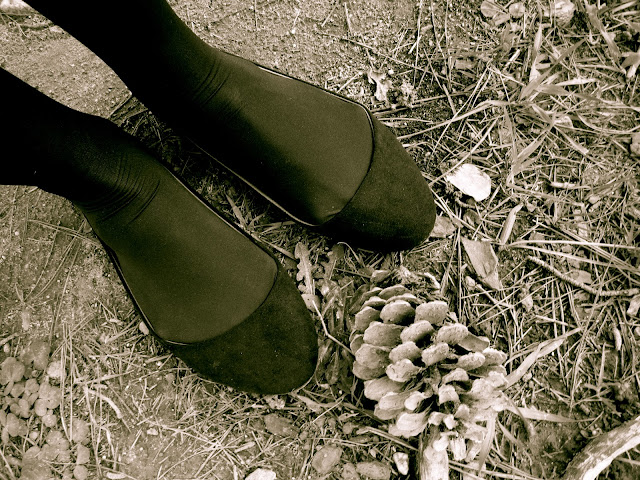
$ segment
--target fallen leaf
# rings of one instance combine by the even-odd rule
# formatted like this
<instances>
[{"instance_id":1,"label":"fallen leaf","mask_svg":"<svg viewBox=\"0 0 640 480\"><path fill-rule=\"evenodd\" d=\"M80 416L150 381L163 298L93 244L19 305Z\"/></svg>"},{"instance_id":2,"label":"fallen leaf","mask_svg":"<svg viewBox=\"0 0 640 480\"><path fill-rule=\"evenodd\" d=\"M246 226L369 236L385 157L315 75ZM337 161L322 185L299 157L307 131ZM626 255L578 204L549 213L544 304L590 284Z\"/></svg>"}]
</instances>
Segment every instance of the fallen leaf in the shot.
<instances>
[{"instance_id":1,"label":"fallen leaf","mask_svg":"<svg viewBox=\"0 0 640 480\"><path fill-rule=\"evenodd\" d=\"M430 235L431 237L440 238L445 238L455 233L456 227L450 219L449 217L437 216L435 222L433 229Z\"/></svg>"},{"instance_id":2,"label":"fallen leaf","mask_svg":"<svg viewBox=\"0 0 640 480\"><path fill-rule=\"evenodd\" d=\"M273 413L265 416L263 419L266 428L270 433L286 437L296 436L299 430L294 426L291 420L280 416L277 414Z\"/></svg>"},{"instance_id":3,"label":"fallen leaf","mask_svg":"<svg viewBox=\"0 0 640 480\"><path fill-rule=\"evenodd\" d=\"M637 314L640 309L640 295L635 295L630 301L629 306L627 310L627 315L632 316L638 315Z\"/></svg>"},{"instance_id":4,"label":"fallen leaf","mask_svg":"<svg viewBox=\"0 0 640 480\"><path fill-rule=\"evenodd\" d=\"M446 180L465 194L472 197L477 201L485 200L491 193L491 181L490 177L476 166L472 164L463 164L450 174L446 176Z\"/></svg>"},{"instance_id":5,"label":"fallen leaf","mask_svg":"<svg viewBox=\"0 0 640 480\"><path fill-rule=\"evenodd\" d=\"M486 18L491 19L502 13L506 13L504 9L493 0L484 0L480 7L481 12Z\"/></svg>"},{"instance_id":6,"label":"fallen leaf","mask_svg":"<svg viewBox=\"0 0 640 480\"><path fill-rule=\"evenodd\" d=\"M374 95L376 99L381 102L388 102L388 91L392 88L392 84L391 80L386 77L386 73L370 70L367 75L370 83L376 85L376 91Z\"/></svg>"},{"instance_id":7,"label":"fallen leaf","mask_svg":"<svg viewBox=\"0 0 640 480\"><path fill-rule=\"evenodd\" d=\"M585 7L590 24L595 29L601 34L607 45L610 55L616 65L621 55L618 47L614 41L615 35L607 31L604 25L598 16L599 10L598 5L591 5L587 2L585 2Z\"/></svg>"},{"instance_id":8,"label":"fallen leaf","mask_svg":"<svg viewBox=\"0 0 640 480\"><path fill-rule=\"evenodd\" d=\"M636 75L637 70L640 65L640 51L637 53L622 54L627 56L626 57L621 66L623 68L628 68L626 74L627 78L631 78Z\"/></svg>"},{"instance_id":9,"label":"fallen leaf","mask_svg":"<svg viewBox=\"0 0 640 480\"><path fill-rule=\"evenodd\" d=\"M502 290L503 288L497 269L498 263L497 257L491 245L487 242L483 242L470 240L464 237L461 237L464 249L470 260L472 266L481 281L491 288L497 290Z\"/></svg>"},{"instance_id":10,"label":"fallen leaf","mask_svg":"<svg viewBox=\"0 0 640 480\"><path fill-rule=\"evenodd\" d=\"M315 295L315 288L313 278L313 268L309 258L310 254L308 247L301 242L296 244L294 252L295 258L299 260L298 267L298 272L296 276L296 280L303 283L299 287L305 295Z\"/></svg>"},{"instance_id":11,"label":"fallen leaf","mask_svg":"<svg viewBox=\"0 0 640 480\"><path fill-rule=\"evenodd\" d=\"M510 373L507 377L507 381L506 388L507 388L518 382L528 371L533 365L537 359L550 353L560 347L567 339L570 336L581 331L581 328L576 328L559 337L545 341L539 344L532 353L529 354L516 370Z\"/></svg>"},{"instance_id":12,"label":"fallen leaf","mask_svg":"<svg viewBox=\"0 0 640 480\"><path fill-rule=\"evenodd\" d=\"M485 17L493 22L497 26L509 21L510 17L509 13L501 6L492 0L486 0L482 2L480 8L481 12Z\"/></svg>"}]
</instances>

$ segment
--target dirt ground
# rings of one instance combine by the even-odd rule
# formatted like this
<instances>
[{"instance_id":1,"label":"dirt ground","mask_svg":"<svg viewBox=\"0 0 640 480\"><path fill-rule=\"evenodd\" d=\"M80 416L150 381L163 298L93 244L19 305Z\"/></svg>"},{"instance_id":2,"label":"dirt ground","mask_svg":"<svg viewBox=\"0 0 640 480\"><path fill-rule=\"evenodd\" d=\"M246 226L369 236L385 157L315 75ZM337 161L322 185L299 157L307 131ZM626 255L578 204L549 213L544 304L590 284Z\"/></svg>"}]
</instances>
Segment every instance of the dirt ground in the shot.
<instances>
[{"instance_id":1,"label":"dirt ground","mask_svg":"<svg viewBox=\"0 0 640 480\"><path fill-rule=\"evenodd\" d=\"M68 201L29 186L0 186L0 341L6 355L13 355L36 338L53 344L52 359L61 360L69 372L62 382L66 412L59 412L65 433L70 427L64 420L78 416L92 423L90 478L237 480L262 467L276 473L279 480L354 479L342 470L320 475L310 462L322 445L339 445L345 451L341 466L368 459L389 461L399 451L415 454L416 444L388 442L381 432L359 421L371 417L353 398L341 358L324 338L326 371L317 378L320 389L288 397L264 398L245 394L199 379L139 328L140 321L104 251L79 212ZM491 97L491 92L473 90L484 81L465 66L488 39L478 1L437 4L412 0L325 1L321 0L176 0L170 3L196 33L213 45L348 96L367 105L397 131L431 183L442 182L440 173L463 157L485 162L494 179L505 179L507 166L482 151L437 137L434 149L410 136L418 122L446 122L454 110L462 111L466 96ZM84 112L119 120L174 167L210 200L217 202L254 234L275 247L293 276L296 268L295 245L301 241L309 246L316 264L326 261L335 244L295 225L236 180L209 163L192 145L177 136L132 99L126 87L104 63L65 32L40 15L0 16L0 66L62 103ZM597 385L578 383L594 397L580 397L555 363L576 350L554 353L548 370L543 363L514 396L520 408L534 403L539 410L581 419L581 423L520 422L508 415L493 465L503 465L502 478L559 478L567 464L589 439L640 414L635 356L612 348L616 340L608 327L589 326L603 341L585 354L584 370L596 371ZM460 320L515 352L566 332L570 322L564 318L549 318L541 306L526 313L503 305L527 297L523 286L533 274L523 252L499 252L502 274L519 286L497 299L474 291L463 296L465 277L453 278L449 272L463 264L445 234L412 251L389 255L350 250L339 268L341 285L351 294L373 270L405 267L412 272L431 272L447 282L441 292L449 293ZM610 307L622 315L622 306L611 298L605 306L587 305L585 297L556 288L549 275L540 274L544 279L530 288L537 303L567 303L562 315L591 320ZM367 71L387 72L397 84L408 81L426 102L409 113L376 99ZM476 233L501 225L511 205L506 200L480 218L460 214L464 227ZM428 65L439 47L429 34L435 24L446 33L457 71L454 80L444 64ZM640 454L636 449L605 473L609 479L640 479ZM419 70L405 54L415 40L416 23L424 29L424 47L429 52ZM640 343L638 316L623 324L624 342ZM638 254L629 250L629 266L620 276L637 285ZM577 211L558 212L557 204L553 226L561 228L567 217L579 222ZM513 50L502 51L503 38L492 47L502 63L508 63ZM439 215L457 209L452 196L439 201ZM607 168L589 168L595 185L605 182ZM289 421L283 430L264 419L273 412ZM553 204L553 198L542 196L531 203L531 211ZM525 224L517 224L513 236L524 239L530 232ZM468 133L473 142L482 143L482 127ZM629 231L627 246L633 247L640 231ZM488 303L481 319L474 316L482 299ZM559 161L559 177L571 170ZM620 128L634 128L637 115ZM624 100L633 106L635 90ZM135 112L118 110L126 102ZM449 79L455 90L442 89ZM400 475L394 467L393 478L414 478ZM54 478L65 478L62 466ZM452 192L438 187L439 196Z\"/></svg>"}]
</instances>

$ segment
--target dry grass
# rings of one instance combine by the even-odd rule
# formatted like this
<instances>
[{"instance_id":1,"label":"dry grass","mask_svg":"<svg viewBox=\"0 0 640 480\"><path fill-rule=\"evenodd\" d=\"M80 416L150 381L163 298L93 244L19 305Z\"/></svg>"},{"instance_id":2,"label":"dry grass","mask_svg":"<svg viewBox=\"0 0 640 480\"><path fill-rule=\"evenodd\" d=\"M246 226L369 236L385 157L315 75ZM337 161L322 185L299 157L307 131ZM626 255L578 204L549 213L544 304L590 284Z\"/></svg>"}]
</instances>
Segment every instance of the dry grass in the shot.
<instances>
[{"instance_id":1,"label":"dry grass","mask_svg":"<svg viewBox=\"0 0 640 480\"><path fill-rule=\"evenodd\" d=\"M416 455L417 443L391 437L372 415L359 383L350 373L349 333L357 297L369 285L372 271L387 269L393 274L383 284L402 281L423 299L445 298L460 320L510 354L508 369L514 370L546 340L566 336L565 341L540 357L508 392L515 406L540 411L540 418L524 418L508 411L500 415L485 474L489 477L516 479L559 478L570 459L592 438L640 414L638 362L640 339L640 317L626 313L633 290L640 287L640 191L638 158L629 154L630 136L638 130L638 80L620 69L624 54L638 49L640 5L636 0L603 8L595 19L581 2L570 25L562 26L541 15L547 4L527 2L525 17L496 27L480 13L480 4L418 2L413 23L394 33L389 42L376 42L376 33L336 35L334 30L323 31L327 19L316 20L320 34L358 49L363 59L362 69L393 70L391 95L399 95L401 84L411 85L414 96L409 103L392 108L382 103L371 104L367 79L353 71L331 81L331 89L365 99L383 121L392 126L420 166L435 195L439 214L450 222L450 231L411 251L386 255L338 246L290 222L237 181L214 167L190 144L173 133L132 100L113 119L138 136L240 226L274 248L293 275L296 271L295 245L302 242L309 249L313 278L322 302L315 314L320 338L320 367L307 387L288 396L261 398L236 392L198 378L138 329L138 320L121 291L102 290L108 297L87 304L64 302L74 285L72 274L83 255L93 255L107 265L97 245L83 229L36 223L53 248L60 236L66 242L51 259L53 273L36 281L30 305L57 280L61 282L60 299L52 316L53 359L61 360L68 374L62 380L61 429L68 434L73 418L83 418L91 424L92 474L99 478L202 478L237 479L259 467L276 470L279 479L319 478L309 463L320 447L331 444L343 448L343 464L376 459L394 466L392 455L398 451ZM461 237L489 242L497 252L502 289L493 290L479 282L462 250ZM490 175L493 187L491 197L477 204L448 185L444 177L462 163L474 163ZM640 452L635 448L617 459L602 477L620 480L640 477ZM264 426L265 414L273 412L290 421L292 432L277 435ZM0 464L21 456L30 443L13 440L1 448ZM17 354L27 339L6 336L5 354ZM0 478L14 478L18 469L11 467ZM59 479L66 466L56 465ZM427 274L440 282L437 290ZM575 420L560 424L560 416Z\"/></svg>"}]
</instances>

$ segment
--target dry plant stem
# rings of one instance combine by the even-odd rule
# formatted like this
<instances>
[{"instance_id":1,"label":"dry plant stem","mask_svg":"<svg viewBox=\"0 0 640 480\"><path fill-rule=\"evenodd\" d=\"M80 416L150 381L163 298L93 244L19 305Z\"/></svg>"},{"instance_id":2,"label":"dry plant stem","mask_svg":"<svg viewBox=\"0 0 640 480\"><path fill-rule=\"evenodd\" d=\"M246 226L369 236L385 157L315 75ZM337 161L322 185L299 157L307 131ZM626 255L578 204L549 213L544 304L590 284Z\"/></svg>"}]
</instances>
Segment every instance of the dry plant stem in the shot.
<instances>
[{"instance_id":1,"label":"dry plant stem","mask_svg":"<svg viewBox=\"0 0 640 480\"><path fill-rule=\"evenodd\" d=\"M352 354L351 349L341 342L336 338L330 334L323 316L315 302L314 302L313 306L321 322L326 336L335 343L343 348L348 352Z\"/></svg>"},{"instance_id":2,"label":"dry plant stem","mask_svg":"<svg viewBox=\"0 0 640 480\"><path fill-rule=\"evenodd\" d=\"M509 238L511 234L516 221L518 212L523 208L523 204L519 204L511 209L505 221L499 240L499 244L502 248L507 243Z\"/></svg>"},{"instance_id":3,"label":"dry plant stem","mask_svg":"<svg viewBox=\"0 0 640 480\"><path fill-rule=\"evenodd\" d=\"M16 333L14 333L2 340L0 340L0 347L4 346L6 344L19 335Z\"/></svg>"},{"instance_id":4,"label":"dry plant stem","mask_svg":"<svg viewBox=\"0 0 640 480\"><path fill-rule=\"evenodd\" d=\"M596 289L583 283L577 281L540 259L532 256L528 256L527 259L551 272L552 273L562 280L578 288L580 288L594 295L604 297L627 296L633 296L640 293L640 288L635 288L619 290L611 290L605 291Z\"/></svg>"},{"instance_id":5,"label":"dry plant stem","mask_svg":"<svg viewBox=\"0 0 640 480\"><path fill-rule=\"evenodd\" d=\"M597 437L593 440L572 460L564 474L563 480L594 480L602 470L609 466L616 457L640 444L640 417L637 418L625 424Z\"/></svg>"}]
</instances>

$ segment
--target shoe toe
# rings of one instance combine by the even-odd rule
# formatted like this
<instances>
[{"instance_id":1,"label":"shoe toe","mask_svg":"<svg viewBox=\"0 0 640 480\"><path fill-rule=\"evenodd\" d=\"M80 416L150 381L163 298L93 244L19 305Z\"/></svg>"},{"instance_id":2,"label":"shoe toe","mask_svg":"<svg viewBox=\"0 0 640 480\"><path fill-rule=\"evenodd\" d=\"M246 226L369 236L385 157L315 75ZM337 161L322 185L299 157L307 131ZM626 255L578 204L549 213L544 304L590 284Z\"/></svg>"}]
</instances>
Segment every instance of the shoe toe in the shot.
<instances>
[{"instance_id":1,"label":"shoe toe","mask_svg":"<svg viewBox=\"0 0 640 480\"><path fill-rule=\"evenodd\" d=\"M320 231L364 247L380 250L399 250L412 248L426 239L432 230L435 220L435 205L431 191L417 166L390 130L372 116L374 150L369 170L354 196L340 212L319 228Z\"/></svg>"},{"instance_id":2,"label":"shoe toe","mask_svg":"<svg viewBox=\"0 0 640 480\"><path fill-rule=\"evenodd\" d=\"M259 308L244 321L227 332L212 339L192 344L170 346L174 353L192 368L210 379L244 391L263 394L278 394L288 392L304 384L314 373L317 360L317 336L310 316L295 286L282 267L279 267L275 283L268 296Z\"/></svg>"}]
</instances>

